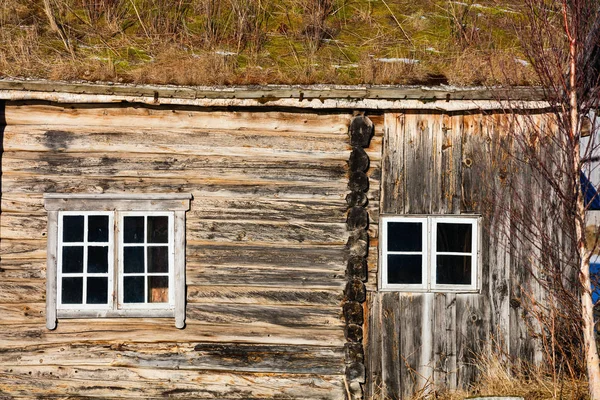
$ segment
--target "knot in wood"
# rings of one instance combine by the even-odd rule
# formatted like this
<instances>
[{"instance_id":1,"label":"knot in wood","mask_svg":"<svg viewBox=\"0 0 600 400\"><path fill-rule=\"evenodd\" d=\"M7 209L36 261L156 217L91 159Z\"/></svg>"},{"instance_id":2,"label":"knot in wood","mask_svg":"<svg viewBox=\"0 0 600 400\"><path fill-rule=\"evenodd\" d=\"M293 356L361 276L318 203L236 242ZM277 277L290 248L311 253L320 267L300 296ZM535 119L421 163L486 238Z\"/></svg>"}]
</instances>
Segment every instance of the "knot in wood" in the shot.
<instances>
[{"instance_id":1,"label":"knot in wood","mask_svg":"<svg viewBox=\"0 0 600 400\"><path fill-rule=\"evenodd\" d=\"M366 229L369 224L369 216L367 211L364 207L356 206L350 209L348 213L346 223L348 230Z\"/></svg>"},{"instance_id":2,"label":"knot in wood","mask_svg":"<svg viewBox=\"0 0 600 400\"><path fill-rule=\"evenodd\" d=\"M349 128L349 133L351 141L352 146L368 147L374 130L373 124L369 118L362 116L355 116L352 121Z\"/></svg>"},{"instance_id":3,"label":"knot in wood","mask_svg":"<svg viewBox=\"0 0 600 400\"><path fill-rule=\"evenodd\" d=\"M365 172L368 170L370 162L368 155L362 147L354 147L350 155L348 163L350 170L354 172L357 171L361 171Z\"/></svg>"}]
</instances>

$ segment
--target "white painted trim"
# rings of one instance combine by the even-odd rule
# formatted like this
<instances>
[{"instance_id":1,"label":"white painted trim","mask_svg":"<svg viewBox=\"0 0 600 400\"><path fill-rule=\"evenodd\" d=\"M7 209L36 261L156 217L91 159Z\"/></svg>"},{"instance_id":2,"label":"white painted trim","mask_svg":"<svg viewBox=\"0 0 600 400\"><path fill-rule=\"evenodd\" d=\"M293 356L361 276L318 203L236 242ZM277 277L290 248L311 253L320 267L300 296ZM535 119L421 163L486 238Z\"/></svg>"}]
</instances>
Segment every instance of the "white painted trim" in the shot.
<instances>
[{"instance_id":1,"label":"white painted trim","mask_svg":"<svg viewBox=\"0 0 600 400\"><path fill-rule=\"evenodd\" d=\"M437 292L474 293L480 291L481 279L481 216L468 214L461 215L380 215L380 221L381 239L379 253L379 291L395 291L420 293ZM422 285L404 284L393 284L387 283L387 254L423 254L423 270L422 275L424 279ZM471 255L471 285L435 285L436 271L436 254L465 255ZM396 252L387 250L388 222L420 222L424 225L422 232L424 236L422 240L423 252ZM471 252L436 252L437 228L437 223L447 223L468 224L472 226Z\"/></svg>"},{"instance_id":2,"label":"white painted trim","mask_svg":"<svg viewBox=\"0 0 600 400\"><path fill-rule=\"evenodd\" d=\"M119 193L115 194L111 193L95 194L84 194L76 193L78 194L66 193L43 193L43 199L75 199L98 200L166 200L173 200L192 199L192 195L189 193L169 193L147 194L141 194Z\"/></svg>"},{"instance_id":3,"label":"white painted trim","mask_svg":"<svg viewBox=\"0 0 600 400\"><path fill-rule=\"evenodd\" d=\"M57 260L56 258L58 235L58 212L54 211L50 211L48 214L47 233L47 255L46 278L46 325L48 329L53 330L56 328L57 322Z\"/></svg>"}]
</instances>

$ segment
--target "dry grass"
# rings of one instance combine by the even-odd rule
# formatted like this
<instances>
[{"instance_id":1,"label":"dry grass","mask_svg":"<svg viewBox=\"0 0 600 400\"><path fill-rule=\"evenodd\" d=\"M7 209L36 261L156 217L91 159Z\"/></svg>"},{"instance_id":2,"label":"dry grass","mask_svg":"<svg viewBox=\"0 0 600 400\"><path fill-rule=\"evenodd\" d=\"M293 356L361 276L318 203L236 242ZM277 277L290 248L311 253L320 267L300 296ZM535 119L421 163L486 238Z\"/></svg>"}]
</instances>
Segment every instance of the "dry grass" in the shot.
<instances>
[{"instance_id":1,"label":"dry grass","mask_svg":"<svg viewBox=\"0 0 600 400\"><path fill-rule=\"evenodd\" d=\"M504 83L517 84L536 83L530 69L525 66L512 28L518 16L518 0L511 1L385 0L24 0L3 0L0 4L0 77L30 77L74 80L188 84L334 83L345 84L371 83L382 84L447 83L461 85Z\"/></svg>"}]
</instances>

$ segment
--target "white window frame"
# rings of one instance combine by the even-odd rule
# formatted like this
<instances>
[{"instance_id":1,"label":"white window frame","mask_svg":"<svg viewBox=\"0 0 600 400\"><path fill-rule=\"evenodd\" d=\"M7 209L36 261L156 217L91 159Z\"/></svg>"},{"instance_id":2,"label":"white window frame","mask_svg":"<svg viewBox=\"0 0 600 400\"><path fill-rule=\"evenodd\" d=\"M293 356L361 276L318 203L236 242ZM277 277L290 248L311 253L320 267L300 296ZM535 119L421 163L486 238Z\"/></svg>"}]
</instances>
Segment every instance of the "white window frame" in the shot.
<instances>
[{"instance_id":1,"label":"white window frame","mask_svg":"<svg viewBox=\"0 0 600 400\"><path fill-rule=\"evenodd\" d=\"M379 287L381 291L421 292L456 292L475 293L480 291L481 271L481 236L480 232L481 216L477 215L381 215L380 220L380 233L381 241L379 255L380 262ZM398 284L388 283L388 270L387 259L389 254L422 254L422 273L423 281L419 284ZM388 235L388 226L389 222L422 222L422 251L407 252L387 251ZM471 284L436 284L437 254L444 255L471 255ZM437 252L437 227L438 223L468 224L472 226L471 252Z\"/></svg>"},{"instance_id":2,"label":"white window frame","mask_svg":"<svg viewBox=\"0 0 600 400\"><path fill-rule=\"evenodd\" d=\"M48 211L46 309L46 325L48 329L56 329L58 318L142 317L161 318L175 318L175 326L182 329L185 325L185 214L190 208L191 194L63 194L52 193L44 195L44 207ZM169 303L123 304L117 296L122 296L120 262L122 250L122 233L111 231L109 235L109 272L109 288L113 287L112 294L109 290L109 306L88 304L74 305L64 305L58 303L60 279L62 273L59 269L62 245L62 215L113 215L109 219L109 225L116 229L122 225L123 215L169 215L169 261L173 268L169 268Z\"/></svg>"}]
</instances>

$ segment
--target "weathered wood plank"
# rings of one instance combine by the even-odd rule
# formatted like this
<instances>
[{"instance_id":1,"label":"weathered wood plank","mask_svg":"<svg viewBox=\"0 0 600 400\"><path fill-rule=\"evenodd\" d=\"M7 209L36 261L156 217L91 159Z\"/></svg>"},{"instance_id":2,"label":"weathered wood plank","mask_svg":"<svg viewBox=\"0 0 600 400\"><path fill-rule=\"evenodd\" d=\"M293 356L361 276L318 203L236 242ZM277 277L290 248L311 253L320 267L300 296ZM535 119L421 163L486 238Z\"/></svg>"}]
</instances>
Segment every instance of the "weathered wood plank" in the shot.
<instances>
[{"instance_id":1,"label":"weathered wood plank","mask_svg":"<svg viewBox=\"0 0 600 400\"><path fill-rule=\"evenodd\" d=\"M293 345L338 346L342 347L345 341L343 330L337 327L330 328L321 326L301 329L269 324L213 324L188 322L185 329L178 329L174 326L172 318L120 318L118 319L60 319L55 331L50 331L41 323L21 323L3 331L0 335L0 347L4 348L15 347L19 348L26 344L36 345L96 341L108 341L117 343L138 342L156 343L165 342L202 342L221 343L225 342L240 343L255 343Z\"/></svg>"},{"instance_id":2,"label":"weathered wood plank","mask_svg":"<svg viewBox=\"0 0 600 400\"><path fill-rule=\"evenodd\" d=\"M188 241L215 241L224 242L228 241L241 242L298 243L336 244L343 245L347 240L348 234L344 223L313 223L297 220L293 222L279 221L225 221L187 218L186 233ZM47 216L33 215L21 213L3 213L0 223L0 237L8 239L23 239L28 240L45 238L47 234Z\"/></svg>"},{"instance_id":3,"label":"weathered wood plank","mask_svg":"<svg viewBox=\"0 0 600 400\"><path fill-rule=\"evenodd\" d=\"M122 343L99 343L94 341L62 344L57 346L53 345L28 345L22 348L10 348L0 350L0 364L16 366L79 366L143 368L152 368L164 370L201 370L300 374L343 375L343 348L332 346L312 346L224 343L138 343L134 342Z\"/></svg>"},{"instance_id":4,"label":"weathered wood plank","mask_svg":"<svg viewBox=\"0 0 600 400\"><path fill-rule=\"evenodd\" d=\"M366 361L367 379L365 393L366 399L379 400L384 400L383 395L382 366L382 356L385 351L383 347L384 343L382 335L382 324L381 293L367 292L367 313L366 324L364 328L366 331L365 353Z\"/></svg>"},{"instance_id":5,"label":"weathered wood plank","mask_svg":"<svg viewBox=\"0 0 600 400\"><path fill-rule=\"evenodd\" d=\"M124 398L139 397L140 393L145 397L165 397L237 399L259 399L283 396L287 399L339 399L343 397L342 383L339 376L323 377L312 375L285 375L259 374L178 370L168 370L168 385L162 370L143 368L101 367L90 367L20 366L5 366L0 368L0 391L11 396L58 396L63 397L65 393L75 393L79 396L89 396L107 398Z\"/></svg>"},{"instance_id":6,"label":"weathered wood plank","mask_svg":"<svg viewBox=\"0 0 600 400\"><path fill-rule=\"evenodd\" d=\"M403 351L401 345L402 341L401 337L406 329L401 320L401 312L399 308L399 296L397 292L385 292L380 293L381 301L380 333L384 344L381 355L381 381L383 388L381 395L383 399L387 399L396 400L401 398L402 389L400 376Z\"/></svg>"},{"instance_id":7,"label":"weathered wood plank","mask_svg":"<svg viewBox=\"0 0 600 400\"><path fill-rule=\"evenodd\" d=\"M456 327L457 322L456 317L456 294L452 293L436 293L434 299L434 318L432 331L433 333L433 377L434 389L438 391L453 390L457 388L457 366L456 343L457 342Z\"/></svg>"},{"instance_id":8,"label":"weathered wood plank","mask_svg":"<svg viewBox=\"0 0 600 400\"><path fill-rule=\"evenodd\" d=\"M45 280L15 280L11 281L3 280L0 283L0 304L11 303L32 303L45 301L46 284Z\"/></svg>"},{"instance_id":9,"label":"weathered wood plank","mask_svg":"<svg viewBox=\"0 0 600 400\"><path fill-rule=\"evenodd\" d=\"M258 304L285 305L335 306L339 305L344 294L338 290L322 289L289 288L285 290L278 288L265 287L227 286L188 286L188 293L187 297L189 303L201 303L205 304L212 303Z\"/></svg>"},{"instance_id":10,"label":"weathered wood plank","mask_svg":"<svg viewBox=\"0 0 600 400\"><path fill-rule=\"evenodd\" d=\"M6 125L53 125L98 126L101 120L103 126L118 127L139 127L157 129L185 128L247 130L290 131L312 133L333 133L346 134L351 117L351 114L332 114L304 112L300 113L261 110L256 112L240 111L222 111L192 107L160 106L155 107L112 104L90 105L62 105L28 104L24 102L7 102L5 111Z\"/></svg>"},{"instance_id":11,"label":"weathered wood plank","mask_svg":"<svg viewBox=\"0 0 600 400\"><path fill-rule=\"evenodd\" d=\"M199 263L195 262L186 264L186 281L188 285L238 285L278 287L285 291L287 287L319 288L343 290L345 283L345 267L341 261L337 268L333 267L326 269L314 269L309 266L290 268L284 266L244 265L219 265Z\"/></svg>"},{"instance_id":12,"label":"weathered wood plank","mask_svg":"<svg viewBox=\"0 0 600 400\"><path fill-rule=\"evenodd\" d=\"M418 386L420 379L419 375L422 348L421 335L423 328L423 318L422 311L424 304L424 294L399 293L399 299L400 343L400 382L401 398L406 399L411 398L415 393L420 392L422 388Z\"/></svg>"},{"instance_id":13,"label":"weathered wood plank","mask_svg":"<svg viewBox=\"0 0 600 400\"><path fill-rule=\"evenodd\" d=\"M405 165L404 151L405 145L404 139L405 133L405 115L396 113L385 113L385 129L387 133L386 140L384 144L382 160L382 166L381 205L382 213L400 213L404 212L405 193L405 187L406 181L404 164Z\"/></svg>"},{"instance_id":14,"label":"weathered wood plank","mask_svg":"<svg viewBox=\"0 0 600 400\"><path fill-rule=\"evenodd\" d=\"M46 262L46 240L12 240L3 238L0 242L0 256L3 262L7 259L18 259L30 261L31 260L38 260L42 259Z\"/></svg>"},{"instance_id":15,"label":"weathered wood plank","mask_svg":"<svg viewBox=\"0 0 600 400\"><path fill-rule=\"evenodd\" d=\"M432 209L433 179L437 179L434 175L439 174L439 170L435 170L435 163L437 155L434 145L433 119L431 114L405 113L404 158L406 184L405 188L406 198L404 212L411 214L428 214L432 213Z\"/></svg>"},{"instance_id":16,"label":"weathered wood plank","mask_svg":"<svg viewBox=\"0 0 600 400\"><path fill-rule=\"evenodd\" d=\"M484 296L479 294L457 294L456 301L456 308L457 312L456 317L457 339L456 345L457 357L457 382L459 388L467 388L471 383L476 381L479 372L477 368L478 361L483 354L489 354L489 320L485 320L489 315L489 311L484 308Z\"/></svg>"},{"instance_id":17,"label":"weathered wood plank","mask_svg":"<svg viewBox=\"0 0 600 400\"><path fill-rule=\"evenodd\" d=\"M192 193L195 198L201 198L205 195L218 195L235 197L242 193L246 195L252 193L258 197L339 199L345 196L347 182L346 178L324 182L317 185L313 182L300 181L246 180L242 174L236 179L223 180L219 179L204 179L200 177L193 179L178 179L143 177L137 178L99 177L90 176L84 178L73 176L49 175L41 177L34 175L7 175L2 177L2 191L7 192L40 193L125 193L157 192L159 188L161 193Z\"/></svg>"},{"instance_id":18,"label":"weathered wood plank","mask_svg":"<svg viewBox=\"0 0 600 400\"><path fill-rule=\"evenodd\" d=\"M46 259L12 259L3 257L1 261L0 270L0 280L20 280L22 279L29 280L46 279Z\"/></svg>"},{"instance_id":19,"label":"weathered wood plank","mask_svg":"<svg viewBox=\"0 0 600 400\"><path fill-rule=\"evenodd\" d=\"M462 139L463 115L454 115L456 116L443 115L440 138L441 152L440 166L441 170L440 188L441 202L439 211L443 213L450 213L455 214L460 213L461 207L461 193L462 187L461 183L462 167Z\"/></svg>"}]
</instances>

